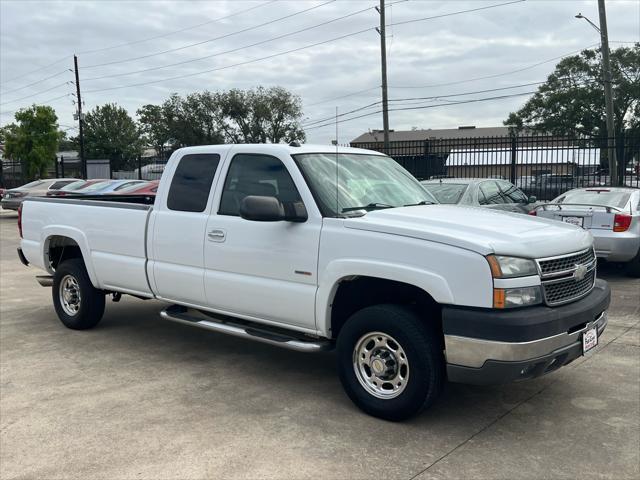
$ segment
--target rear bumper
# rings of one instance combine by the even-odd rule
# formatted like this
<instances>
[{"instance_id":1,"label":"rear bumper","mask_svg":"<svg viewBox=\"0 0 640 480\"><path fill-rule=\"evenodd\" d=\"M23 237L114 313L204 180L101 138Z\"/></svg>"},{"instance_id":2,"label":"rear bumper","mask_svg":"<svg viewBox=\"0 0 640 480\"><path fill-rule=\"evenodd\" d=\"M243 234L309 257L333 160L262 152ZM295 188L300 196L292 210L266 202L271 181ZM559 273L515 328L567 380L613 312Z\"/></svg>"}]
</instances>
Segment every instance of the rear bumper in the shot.
<instances>
[{"instance_id":1,"label":"rear bumper","mask_svg":"<svg viewBox=\"0 0 640 480\"><path fill-rule=\"evenodd\" d=\"M450 381L473 384L496 384L532 378L548 373L569 363L582 354L582 334L590 328L597 328L599 336L607 326L607 310L610 300L610 290L606 282L598 280L594 289L587 297L567 305L553 308L540 306L508 311L447 307L443 308L443 322L448 376Z\"/></svg>"},{"instance_id":2,"label":"rear bumper","mask_svg":"<svg viewBox=\"0 0 640 480\"><path fill-rule=\"evenodd\" d=\"M1 205L3 209L12 210L16 210L16 212L24 199L22 198L12 198L8 199L4 198L0 201L0 207Z\"/></svg>"},{"instance_id":3,"label":"rear bumper","mask_svg":"<svg viewBox=\"0 0 640 480\"><path fill-rule=\"evenodd\" d=\"M624 262L629 261L636 256L640 248L640 234L633 232L616 232L605 230L590 229L594 239L594 245L596 252L596 256L603 259L614 262Z\"/></svg>"}]
</instances>

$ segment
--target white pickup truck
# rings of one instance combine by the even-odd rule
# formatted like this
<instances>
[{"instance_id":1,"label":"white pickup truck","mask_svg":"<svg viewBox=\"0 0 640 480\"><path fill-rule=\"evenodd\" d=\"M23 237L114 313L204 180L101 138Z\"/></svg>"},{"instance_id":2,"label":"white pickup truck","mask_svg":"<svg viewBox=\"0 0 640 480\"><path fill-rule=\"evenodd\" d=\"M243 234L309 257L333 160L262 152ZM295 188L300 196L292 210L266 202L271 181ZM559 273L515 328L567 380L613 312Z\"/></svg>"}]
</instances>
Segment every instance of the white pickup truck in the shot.
<instances>
[{"instance_id":1,"label":"white pickup truck","mask_svg":"<svg viewBox=\"0 0 640 480\"><path fill-rule=\"evenodd\" d=\"M394 421L406 418L435 402L445 380L476 384L500 383L537 377L557 369L593 349L606 325L610 291L605 281L597 280L592 236L581 228L546 219L470 207L439 205L408 172L386 155L361 149L290 145L230 145L191 147L175 151L167 165L155 197L27 198L20 213L21 260L49 272L37 278L42 285L52 286L53 304L62 323L71 329L93 328L103 316L106 294L118 300L123 293L171 303L161 314L164 319L307 352L336 348L341 381L349 397L365 412Z\"/></svg>"}]
</instances>

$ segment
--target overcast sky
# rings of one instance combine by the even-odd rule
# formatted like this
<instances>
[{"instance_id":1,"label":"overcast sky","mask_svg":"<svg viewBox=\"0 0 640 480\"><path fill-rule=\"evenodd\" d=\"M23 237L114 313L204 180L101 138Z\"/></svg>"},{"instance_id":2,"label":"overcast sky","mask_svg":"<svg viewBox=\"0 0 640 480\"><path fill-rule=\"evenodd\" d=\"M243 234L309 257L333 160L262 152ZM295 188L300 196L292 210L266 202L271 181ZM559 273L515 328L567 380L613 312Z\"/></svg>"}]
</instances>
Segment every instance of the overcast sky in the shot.
<instances>
[{"instance_id":1,"label":"overcast sky","mask_svg":"<svg viewBox=\"0 0 640 480\"><path fill-rule=\"evenodd\" d=\"M280 85L301 96L308 124L340 114L380 101L380 51L376 0L178 1L81 1L0 0L0 124L12 122L14 109L51 100L63 128L74 126L73 86L73 53L78 54L85 111L110 101L122 105L133 115L142 104L163 102L173 91L183 95L195 91ZM391 101L390 108L434 106L390 113L390 129L453 128L462 125L497 126L529 97L523 96L455 105L455 102L530 92L537 86L508 87L543 81L558 60L543 62L599 43L598 33L584 21L573 18L578 11L598 24L597 0L530 0L498 7L391 26L387 30L389 98L393 100L431 96L426 100ZM387 25L505 3L509 0L436 1L432 0L387 1ZM611 49L625 42L640 41L640 0L607 0L607 14ZM339 123L339 141L344 144L367 130L382 128L381 113ZM335 138L335 125L307 129L308 142L327 143ZM340 118L348 118L378 111L378 104ZM475 92L462 97L443 96ZM299 33L293 32L329 22Z\"/></svg>"}]
</instances>

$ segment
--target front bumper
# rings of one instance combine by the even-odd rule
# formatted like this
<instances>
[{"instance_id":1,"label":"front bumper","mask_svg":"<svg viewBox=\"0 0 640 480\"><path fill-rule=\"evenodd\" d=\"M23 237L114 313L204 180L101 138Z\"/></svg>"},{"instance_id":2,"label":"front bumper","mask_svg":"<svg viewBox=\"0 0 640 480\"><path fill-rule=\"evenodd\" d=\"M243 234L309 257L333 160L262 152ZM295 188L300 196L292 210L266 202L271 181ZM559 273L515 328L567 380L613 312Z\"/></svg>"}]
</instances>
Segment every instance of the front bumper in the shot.
<instances>
[{"instance_id":1,"label":"front bumper","mask_svg":"<svg viewBox=\"0 0 640 480\"><path fill-rule=\"evenodd\" d=\"M593 291L581 300L554 308L543 306L525 308L514 310L497 310L451 307L443 307L443 324L448 377L450 381L473 384L496 384L537 377L557 369L582 355L582 333L596 326L599 337L607 325L607 311L610 301L610 290L605 281L597 280Z\"/></svg>"}]
</instances>

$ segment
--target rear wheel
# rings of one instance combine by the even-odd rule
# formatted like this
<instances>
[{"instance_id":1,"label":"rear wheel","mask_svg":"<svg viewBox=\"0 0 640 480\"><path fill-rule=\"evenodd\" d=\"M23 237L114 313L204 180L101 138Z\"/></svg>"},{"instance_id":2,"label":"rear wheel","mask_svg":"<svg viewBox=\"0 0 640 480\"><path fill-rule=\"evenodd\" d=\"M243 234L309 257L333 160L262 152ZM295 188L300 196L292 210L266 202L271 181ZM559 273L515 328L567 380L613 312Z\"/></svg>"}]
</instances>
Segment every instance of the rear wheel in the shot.
<instances>
[{"instance_id":1,"label":"rear wheel","mask_svg":"<svg viewBox=\"0 0 640 480\"><path fill-rule=\"evenodd\" d=\"M89 278L83 260L78 258L72 258L61 263L56 269L54 276L52 288L52 296L55 309L60 320L68 328L79 330L92 328L99 323L102 318L105 308L105 294L93 286Z\"/></svg>"},{"instance_id":2,"label":"rear wheel","mask_svg":"<svg viewBox=\"0 0 640 480\"><path fill-rule=\"evenodd\" d=\"M631 261L626 264L625 269L627 275L634 277L640 277L640 248L635 257Z\"/></svg>"},{"instance_id":3,"label":"rear wheel","mask_svg":"<svg viewBox=\"0 0 640 480\"><path fill-rule=\"evenodd\" d=\"M444 380L444 361L440 336L435 328L429 328L421 318L408 307L397 305L378 305L365 308L355 313L344 325L338 337L337 344L340 379L347 394L356 405L364 411L374 416L393 421L403 420L415 415L433 403L441 392Z\"/></svg>"}]
</instances>

